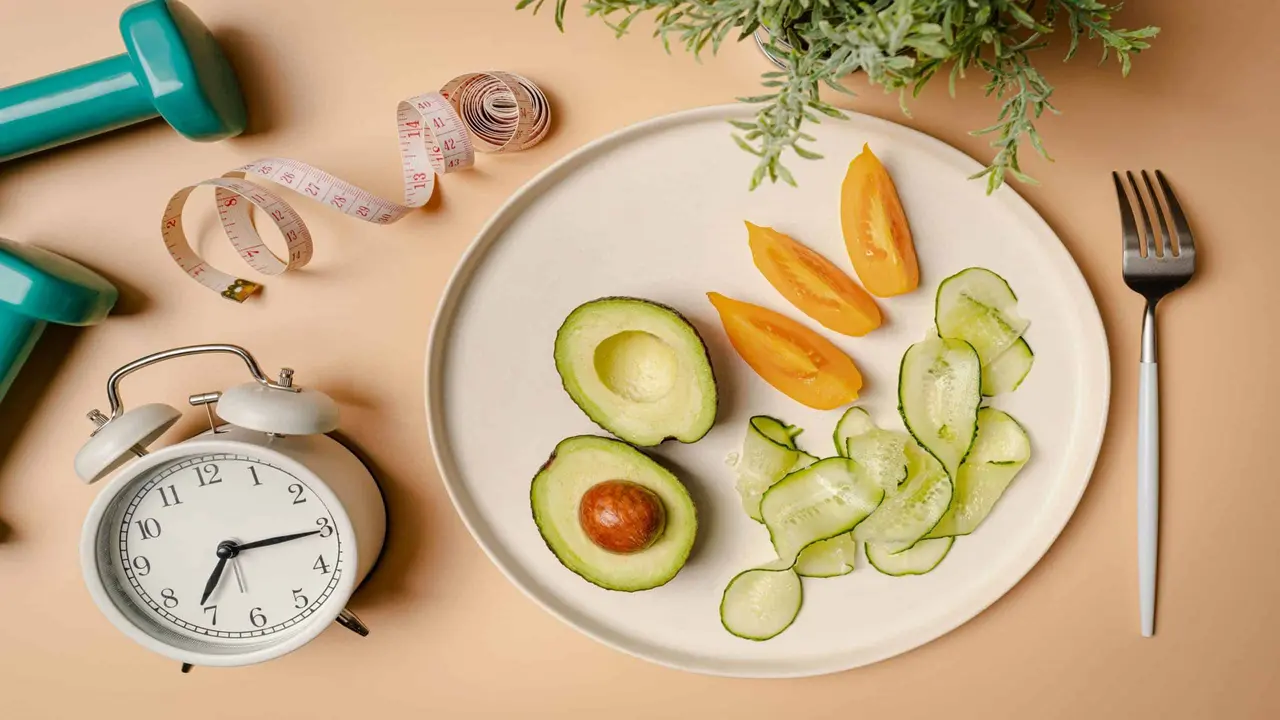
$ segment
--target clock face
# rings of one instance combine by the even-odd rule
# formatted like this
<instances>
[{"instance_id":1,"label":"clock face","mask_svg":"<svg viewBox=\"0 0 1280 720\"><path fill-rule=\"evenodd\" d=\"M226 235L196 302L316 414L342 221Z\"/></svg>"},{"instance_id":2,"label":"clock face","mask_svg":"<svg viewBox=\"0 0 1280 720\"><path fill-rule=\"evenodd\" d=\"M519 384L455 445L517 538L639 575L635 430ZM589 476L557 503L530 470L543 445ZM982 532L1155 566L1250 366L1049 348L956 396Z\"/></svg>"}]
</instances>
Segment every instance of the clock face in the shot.
<instances>
[{"instance_id":1,"label":"clock face","mask_svg":"<svg viewBox=\"0 0 1280 720\"><path fill-rule=\"evenodd\" d=\"M161 628L196 640L233 645L279 637L302 624L328 602L346 569L343 534L332 510L308 482L268 462L240 454L214 453L180 458L155 468L123 488L102 526L102 536L109 537L110 548L101 557L100 575L115 587L114 595Z\"/></svg>"}]
</instances>

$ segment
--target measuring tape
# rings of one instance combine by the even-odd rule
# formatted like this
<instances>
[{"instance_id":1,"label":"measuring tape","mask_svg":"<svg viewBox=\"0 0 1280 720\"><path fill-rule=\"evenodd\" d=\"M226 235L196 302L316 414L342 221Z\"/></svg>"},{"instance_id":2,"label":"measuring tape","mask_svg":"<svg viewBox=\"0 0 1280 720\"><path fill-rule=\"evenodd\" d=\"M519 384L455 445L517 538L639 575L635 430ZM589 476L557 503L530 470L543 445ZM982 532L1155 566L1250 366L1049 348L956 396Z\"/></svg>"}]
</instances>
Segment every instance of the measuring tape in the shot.
<instances>
[{"instance_id":1,"label":"measuring tape","mask_svg":"<svg viewBox=\"0 0 1280 720\"><path fill-rule=\"evenodd\" d=\"M167 203L161 223L162 236L172 258L190 277L226 298L242 303L262 286L219 270L202 259L189 244L183 228L182 211L190 194L199 186L213 186L221 225L229 240L250 267L266 275L277 275L307 265L313 254L312 236L299 215L279 194L249 180L263 178L358 219L378 225L392 224L431 199L436 176L473 166L476 152L500 153L523 150L540 142L550 127L550 110L546 97L536 85L519 75L501 72L469 73L449 81L439 92L426 93L398 103L397 120L405 199L402 203L387 200L310 165L281 157L256 160L221 176L178 190ZM252 207L269 217L284 237L288 251L287 259L278 258L265 244L253 225Z\"/></svg>"}]
</instances>

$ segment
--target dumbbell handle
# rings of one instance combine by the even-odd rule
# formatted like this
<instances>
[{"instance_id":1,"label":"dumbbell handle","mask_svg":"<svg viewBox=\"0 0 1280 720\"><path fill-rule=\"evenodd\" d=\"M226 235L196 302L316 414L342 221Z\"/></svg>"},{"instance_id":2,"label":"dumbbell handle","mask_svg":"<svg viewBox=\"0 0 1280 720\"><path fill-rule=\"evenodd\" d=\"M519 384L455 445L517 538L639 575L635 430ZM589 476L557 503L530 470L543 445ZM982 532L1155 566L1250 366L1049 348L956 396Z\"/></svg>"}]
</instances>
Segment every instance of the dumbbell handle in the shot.
<instances>
[{"instance_id":1,"label":"dumbbell handle","mask_svg":"<svg viewBox=\"0 0 1280 720\"><path fill-rule=\"evenodd\" d=\"M142 87L134 73L134 64L127 53L0 90L0 162L152 118L158 115L149 91Z\"/></svg>"}]
</instances>

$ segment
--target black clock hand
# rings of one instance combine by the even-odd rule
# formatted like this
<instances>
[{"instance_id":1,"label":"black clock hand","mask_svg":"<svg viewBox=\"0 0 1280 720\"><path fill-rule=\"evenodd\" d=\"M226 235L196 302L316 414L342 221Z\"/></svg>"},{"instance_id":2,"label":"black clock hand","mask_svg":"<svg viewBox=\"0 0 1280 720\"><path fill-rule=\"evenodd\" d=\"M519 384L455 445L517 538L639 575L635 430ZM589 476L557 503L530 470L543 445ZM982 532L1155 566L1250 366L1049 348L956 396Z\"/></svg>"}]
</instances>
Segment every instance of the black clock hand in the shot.
<instances>
[{"instance_id":1,"label":"black clock hand","mask_svg":"<svg viewBox=\"0 0 1280 720\"><path fill-rule=\"evenodd\" d=\"M230 552L224 552L224 546L219 544L218 553L218 561L214 569L205 586L200 602L201 606L204 604L217 586L228 559L232 556Z\"/></svg>"},{"instance_id":2,"label":"black clock hand","mask_svg":"<svg viewBox=\"0 0 1280 720\"><path fill-rule=\"evenodd\" d=\"M219 559L205 587L200 602L204 604L217 586L228 559L235 558L241 551L279 544L309 536L319 534L323 530L317 530L306 532L274 537L240 545L230 541L220 542L216 551Z\"/></svg>"},{"instance_id":3,"label":"black clock hand","mask_svg":"<svg viewBox=\"0 0 1280 720\"><path fill-rule=\"evenodd\" d=\"M235 554L246 550L279 544L321 533L323 529L301 533L298 533L274 537L240 545L232 545Z\"/></svg>"}]
</instances>

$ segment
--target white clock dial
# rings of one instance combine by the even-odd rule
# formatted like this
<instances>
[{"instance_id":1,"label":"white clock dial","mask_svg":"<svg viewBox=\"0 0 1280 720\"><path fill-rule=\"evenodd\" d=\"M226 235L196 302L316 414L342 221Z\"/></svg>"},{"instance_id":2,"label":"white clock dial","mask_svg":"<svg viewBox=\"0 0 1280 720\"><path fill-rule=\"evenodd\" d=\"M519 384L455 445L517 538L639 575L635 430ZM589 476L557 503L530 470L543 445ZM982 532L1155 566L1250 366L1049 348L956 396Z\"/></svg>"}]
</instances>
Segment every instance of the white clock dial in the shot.
<instances>
[{"instance_id":1,"label":"white clock dial","mask_svg":"<svg viewBox=\"0 0 1280 720\"><path fill-rule=\"evenodd\" d=\"M296 628L328 602L346 569L343 548L344 539L331 509L306 481L270 463L244 455L213 453L181 458L155 468L122 491L114 509L105 521L111 532L110 565L119 594L158 625L178 634L213 643L260 642ZM223 550L224 559L217 553L220 544L233 543L235 550Z\"/></svg>"}]
</instances>

